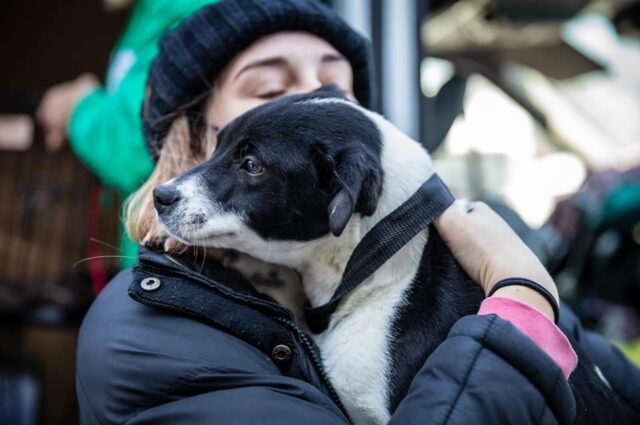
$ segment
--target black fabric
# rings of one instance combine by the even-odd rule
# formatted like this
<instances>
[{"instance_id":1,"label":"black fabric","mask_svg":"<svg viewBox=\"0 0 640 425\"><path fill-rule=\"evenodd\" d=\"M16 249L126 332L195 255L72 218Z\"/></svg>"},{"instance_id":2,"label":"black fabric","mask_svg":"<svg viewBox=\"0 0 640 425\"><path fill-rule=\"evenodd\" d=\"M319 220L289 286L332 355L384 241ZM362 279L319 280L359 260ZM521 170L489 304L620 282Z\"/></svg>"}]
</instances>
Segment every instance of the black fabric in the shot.
<instances>
[{"instance_id":1,"label":"black fabric","mask_svg":"<svg viewBox=\"0 0 640 425\"><path fill-rule=\"evenodd\" d=\"M209 286L185 276L179 276L163 265L141 266L137 276L130 270L123 271L106 287L87 314L80 332L77 362L77 388L82 424L152 423L157 424L240 424L261 422L253 419L263 416L266 424L282 423L287 414L279 410L288 404L278 401L287 399L292 419L307 414L310 424L348 423L347 419L326 387L309 351L296 331L286 325L281 316L269 313L263 301L243 297L230 297L223 285ZM130 286L133 293L140 287L140 279L148 272L161 280L161 287L153 292L139 291L137 301L126 295ZM270 347L285 343L292 349L293 357L286 364L271 361Z\"/></svg>"},{"instance_id":2,"label":"black fabric","mask_svg":"<svg viewBox=\"0 0 640 425\"><path fill-rule=\"evenodd\" d=\"M495 284L487 296L488 297L492 296L496 291L504 287L518 285L527 287L537 292L546 299L552 308L554 315L554 322L558 325L560 311L558 302L548 290L538 283L524 278L508 278L500 281Z\"/></svg>"},{"instance_id":3,"label":"black fabric","mask_svg":"<svg viewBox=\"0 0 640 425\"><path fill-rule=\"evenodd\" d=\"M185 20L174 30L167 33L161 41L158 55L151 66L148 83L148 97L143 108L143 125L146 141L152 156L156 159L172 121L183 110L189 119L195 119L199 111L193 109L201 106L202 97L207 96L217 75L238 53L263 36L283 31L304 31L321 37L334 46L350 63L353 71L354 93L359 102L366 107L372 106L373 88L373 67L369 41L352 29L330 8L314 0L225 0L218 3L206 6Z\"/></svg>"},{"instance_id":4,"label":"black fabric","mask_svg":"<svg viewBox=\"0 0 640 425\"><path fill-rule=\"evenodd\" d=\"M456 200L439 176L434 173L409 199L373 227L356 247L348 262L340 284L330 301L324 305L316 307L305 306L305 314L310 330L315 333L319 333L325 330L329 323L331 314L334 312L341 300L377 270L388 260L414 237L426 227Z\"/></svg>"},{"instance_id":5,"label":"black fabric","mask_svg":"<svg viewBox=\"0 0 640 425\"><path fill-rule=\"evenodd\" d=\"M452 328L446 341L455 346L455 351L443 350L443 344L430 356L412 384L408 396L400 403L391 424L417 424L415 417L431 418L435 424L471 424L484 423L499 424L544 423L572 424L575 413L575 405L567 383L559 369L549 357L532 359L528 351L535 347L534 351L540 349L510 324L494 315L481 316L468 316L461 319ZM456 376L462 380L459 386L448 383L442 386L429 387L428 379L440 380L445 376ZM514 404L505 409L495 409L490 400L510 400ZM503 361L516 366L514 370L502 369L497 365ZM420 398L411 395L413 393L429 399L432 406L422 406ZM458 397L455 406L450 405L447 401L450 396ZM522 404L521 400L528 400L527 405ZM521 419L530 413L530 418ZM405 412L413 412L410 417Z\"/></svg>"},{"instance_id":6,"label":"black fabric","mask_svg":"<svg viewBox=\"0 0 640 425\"><path fill-rule=\"evenodd\" d=\"M481 287L468 276L458 263L439 233L432 223L428 228L428 238L423 250L418 270L409 288L403 295L404 302L395 309L389 332L392 337L393 350L389 351L389 363L388 380L391 390L388 394L388 408L392 413L406 395L412 380L427 359L447 337L454 324L462 317L476 314L485 295Z\"/></svg>"},{"instance_id":7,"label":"black fabric","mask_svg":"<svg viewBox=\"0 0 640 425\"><path fill-rule=\"evenodd\" d=\"M564 332L574 347L578 347L582 352L586 353L594 364L598 366L607 380L612 392L623 400L626 406L634 412L631 416L636 419L636 423L640 423L640 368L631 363L618 348L596 333L584 331L577 316L565 305L561 305L559 326ZM593 415L592 411L585 410L584 415ZM601 412L605 415L609 412Z\"/></svg>"},{"instance_id":8,"label":"black fabric","mask_svg":"<svg viewBox=\"0 0 640 425\"><path fill-rule=\"evenodd\" d=\"M322 388L342 410L342 405L332 386L326 377L320 361L320 355L313 341L307 338L296 324L290 312L277 304L261 298L255 291L248 289L251 285L239 275L224 268L216 262L207 262L205 268L200 267L194 273L192 261L188 258L177 260L142 249L138 264L134 270L134 282L129 289L129 296L135 300L146 304L168 309L177 309L227 332L259 349L267 356L271 356L274 348L279 345L285 344L293 351L293 360L277 363L278 368L291 377L312 381L317 386ZM147 277L161 278L161 289L154 291L145 291L139 283ZM206 302L212 290L218 295L210 302ZM305 355L313 362L303 362ZM238 304L244 307L238 309Z\"/></svg>"},{"instance_id":9,"label":"black fabric","mask_svg":"<svg viewBox=\"0 0 640 425\"><path fill-rule=\"evenodd\" d=\"M198 277L199 269L187 270L154 253L145 252L135 275L129 270L121 272L100 295L85 318L79 336L77 362L77 387L81 424L230 424L348 424L348 420L335 403L304 341L305 335L285 324L289 313L275 305L243 293L239 294L227 287L225 274L220 272L215 281ZM516 423L522 425L571 423L574 409L570 390L558 367L541 349L509 323L493 315L471 315L458 320L446 339L426 361L389 423L437 425ZM623 359L603 355L601 367L614 388L622 384L615 380L626 371ZM267 347L278 342L290 343L294 354L289 365L282 366L271 360ZM160 278L161 286L154 292L140 291L140 281L145 275ZM576 325L571 327L571 333L580 340L588 340L583 330ZM595 341L592 349L604 353L610 345L603 341ZM638 393L629 388L628 397L638 400ZM128 288L134 294L136 301L127 295Z\"/></svg>"}]
</instances>

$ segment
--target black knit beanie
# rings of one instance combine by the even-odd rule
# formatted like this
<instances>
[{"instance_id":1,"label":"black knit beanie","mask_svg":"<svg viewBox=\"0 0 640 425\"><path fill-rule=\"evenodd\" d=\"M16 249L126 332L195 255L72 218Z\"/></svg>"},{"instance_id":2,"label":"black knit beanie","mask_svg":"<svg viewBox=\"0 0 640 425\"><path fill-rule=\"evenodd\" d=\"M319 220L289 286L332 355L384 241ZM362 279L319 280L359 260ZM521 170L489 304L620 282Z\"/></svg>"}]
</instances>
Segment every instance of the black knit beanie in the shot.
<instances>
[{"instance_id":1,"label":"black knit beanie","mask_svg":"<svg viewBox=\"0 0 640 425\"><path fill-rule=\"evenodd\" d=\"M369 42L346 24L333 10L314 0L223 0L222 2L206 6L185 20L175 29L167 33L161 41L158 55L150 69L147 97L143 110L143 126L147 145L153 157L157 160L162 144L174 118L183 111L191 121L200 113L194 108L203 106L197 100L208 94L216 77L235 55L263 36L283 31L303 31L316 35L332 44L350 63L353 70L354 93L358 101L367 108L371 105L373 93L373 69Z\"/></svg>"}]
</instances>

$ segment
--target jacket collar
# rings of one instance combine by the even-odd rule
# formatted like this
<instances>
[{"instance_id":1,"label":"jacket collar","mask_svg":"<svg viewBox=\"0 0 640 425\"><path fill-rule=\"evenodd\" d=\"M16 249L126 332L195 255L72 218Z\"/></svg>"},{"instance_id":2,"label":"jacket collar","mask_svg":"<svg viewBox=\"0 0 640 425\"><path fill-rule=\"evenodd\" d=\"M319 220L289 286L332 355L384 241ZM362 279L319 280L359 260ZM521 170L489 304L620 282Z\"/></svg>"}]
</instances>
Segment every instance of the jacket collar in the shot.
<instances>
[{"instance_id":1,"label":"jacket collar","mask_svg":"<svg viewBox=\"0 0 640 425\"><path fill-rule=\"evenodd\" d=\"M280 371L287 376L303 380L319 388L329 396L346 416L346 411L331 384L322 365L318 348L305 332L297 326L291 312L272 301L262 298L244 278L214 262L202 264L183 257L171 257L144 249L140 252L129 290L129 296L136 301L151 307L174 311L208 323L250 344L272 359L276 347L286 345L293 353L286 362L275 362Z\"/></svg>"},{"instance_id":2,"label":"jacket collar","mask_svg":"<svg viewBox=\"0 0 640 425\"><path fill-rule=\"evenodd\" d=\"M184 280L199 284L205 287L210 295L212 303L218 302L218 296L226 300L257 309L263 313L284 319L293 320L291 312L256 291L252 285L238 273L226 268L214 261L203 261L185 256L171 256L167 254L155 252L145 248L141 248L137 264L134 269L134 280L129 292L140 293L137 288L148 294L142 298L156 299L165 297L161 291L145 291L140 284L146 277L155 277L170 282L175 279Z\"/></svg>"}]
</instances>

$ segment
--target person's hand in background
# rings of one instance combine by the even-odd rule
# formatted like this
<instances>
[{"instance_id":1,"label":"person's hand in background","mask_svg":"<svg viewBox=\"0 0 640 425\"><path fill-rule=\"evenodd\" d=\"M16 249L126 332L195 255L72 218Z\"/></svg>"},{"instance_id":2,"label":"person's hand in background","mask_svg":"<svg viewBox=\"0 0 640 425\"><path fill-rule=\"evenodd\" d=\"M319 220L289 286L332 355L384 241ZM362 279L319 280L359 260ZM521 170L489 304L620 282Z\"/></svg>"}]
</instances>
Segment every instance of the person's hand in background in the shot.
<instances>
[{"instance_id":1,"label":"person's hand in background","mask_svg":"<svg viewBox=\"0 0 640 425\"><path fill-rule=\"evenodd\" d=\"M78 102L87 94L96 88L99 84L97 77L92 74L83 74L73 80L59 84L48 89L43 98L36 112L36 117L40 125L44 128L45 144L48 150L55 151L63 147L67 139L67 125L73 110Z\"/></svg>"},{"instance_id":2,"label":"person's hand in background","mask_svg":"<svg viewBox=\"0 0 640 425\"><path fill-rule=\"evenodd\" d=\"M494 285L503 279L512 278L525 278L540 284L552 294L558 302L558 291L551 277L536 256L501 218L483 202L474 202L469 205L469 213L458 205L453 205L434 221L435 226L457 260L470 277L481 286L485 294L489 294ZM523 286L507 286L497 290L494 295L506 297L534 306L553 319L554 315L552 307L546 299L534 290Z\"/></svg>"}]
</instances>

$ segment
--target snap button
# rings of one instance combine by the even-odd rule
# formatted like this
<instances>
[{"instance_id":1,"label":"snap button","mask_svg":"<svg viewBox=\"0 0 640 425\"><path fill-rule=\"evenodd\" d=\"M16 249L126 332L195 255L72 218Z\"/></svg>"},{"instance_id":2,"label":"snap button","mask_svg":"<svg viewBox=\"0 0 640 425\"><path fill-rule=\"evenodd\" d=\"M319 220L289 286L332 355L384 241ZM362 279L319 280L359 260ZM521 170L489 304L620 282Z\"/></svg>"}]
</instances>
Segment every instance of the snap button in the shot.
<instances>
[{"instance_id":1,"label":"snap button","mask_svg":"<svg viewBox=\"0 0 640 425\"><path fill-rule=\"evenodd\" d=\"M280 363L288 361L291 358L292 352L291 348L283 344L279 344L273 348L271 356L274 361Z\"/></svg>"},{"instance_id":2,"label":"snap button","mask_svg":"<svg viewBox=\"0 0 640 425\"><path fill-rule=\"evenodd\" d=\"M161 283L159 279L155 277L149 277L144 279L143 279L140 284L141 288L146 291L154 291L158 289L161 285Z\"/></svg>"}]
</instances>

